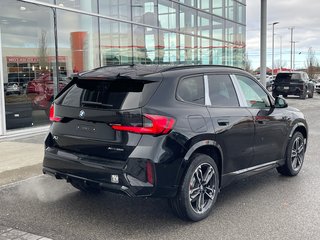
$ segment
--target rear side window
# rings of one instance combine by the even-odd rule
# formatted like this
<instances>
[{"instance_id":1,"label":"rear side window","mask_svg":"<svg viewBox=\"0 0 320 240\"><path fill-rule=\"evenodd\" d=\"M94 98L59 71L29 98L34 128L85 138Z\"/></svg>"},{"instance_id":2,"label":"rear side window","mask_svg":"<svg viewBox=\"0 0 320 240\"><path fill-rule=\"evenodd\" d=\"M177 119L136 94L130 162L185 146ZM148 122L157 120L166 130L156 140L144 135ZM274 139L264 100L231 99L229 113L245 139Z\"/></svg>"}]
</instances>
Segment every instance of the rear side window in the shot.
<instances>
[{"instance_id":1,"label":"rear side window","mask_svg":"<svg viewBox=\"0 0 320 240\"><path fill-rule=\"evenodd\" d=\"M80 80L56 100L57 104L65 106L76 107L101 108L102 109L115 109L122 110L138 108L146 104L146 103L154 92L159 84L158 82L151 82L136 80L129 80L124 80L109 81L95 80Z\"/></svg>"},{"instance_id":2,"label":"rear side window","mask_svg":"<svg viewBox=\"0 0 320 240\"><path fill-rule=\"evenodd\" d=\"M211 104L212 106L223 107L235 107L239 106L237 95L230 77L227 75L208 75L209 96L210 98Z\"/></svg>"},{"instance_id":3,"label":"rear side window","mask_svg":"<svg viewBox=\"0 0 320 240\"><path fill-rule=\"evenodd\" d=\"M205 104L204 84L203 77L201 76L193 76L195 77L190 77L182 79L179 83L177 89L177 97L178 99L183 101L188 102L199 104Z\"/></svg>"}]
</instances>

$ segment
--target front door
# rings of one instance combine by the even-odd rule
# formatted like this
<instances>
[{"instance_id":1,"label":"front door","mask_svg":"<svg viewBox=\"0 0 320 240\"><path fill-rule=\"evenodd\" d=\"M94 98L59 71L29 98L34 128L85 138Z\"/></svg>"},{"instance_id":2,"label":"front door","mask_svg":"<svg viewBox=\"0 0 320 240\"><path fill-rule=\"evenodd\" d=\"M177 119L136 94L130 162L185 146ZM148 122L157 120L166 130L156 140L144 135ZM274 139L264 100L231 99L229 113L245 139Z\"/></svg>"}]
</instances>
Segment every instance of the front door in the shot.
<instances>
[{"instance_id":1,"label":"front door","mask_svg":"<svg viewBox=\"0 0 320 240\"><path fill-rule=\"evenodd\" d=\"M254 139L254 157L253 166L264 164L270 162L279 160L283 158L285 150L287 144L286 139L288 133L289 127L286 116L278 109L271 107L270 98L265 89L264 89L252 79L245 76L237 75L236 77L247 103L247 108L251 113L254 119L255 134Z\"/></svg>"}]
</instances>

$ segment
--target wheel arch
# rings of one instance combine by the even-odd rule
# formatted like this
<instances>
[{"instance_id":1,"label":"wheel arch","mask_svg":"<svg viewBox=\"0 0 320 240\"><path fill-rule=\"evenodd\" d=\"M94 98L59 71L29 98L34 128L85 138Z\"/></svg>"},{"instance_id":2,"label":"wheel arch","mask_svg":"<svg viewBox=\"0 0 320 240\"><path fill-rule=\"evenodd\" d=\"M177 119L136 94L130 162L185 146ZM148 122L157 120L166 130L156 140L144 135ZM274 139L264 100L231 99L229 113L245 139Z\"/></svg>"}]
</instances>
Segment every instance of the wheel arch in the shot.
<instances>
[{"instance_id":1,"label":"wheel arch","mask_svg":"<svg viewBox=\"0 0 320 240\"><path fill-rule=\"evenodd\" d=\"M182 165L180 169L177 181L178 186L180 186L183 178L188 168L191 163L192 156L195 154L204 154L210 156L215 162L218 168L219 174L219 187L221 187L221 180L223 169L223 154L222 149L219 144L212 140L206 140L195 143L190 149L189 149L185 155Z\"/></svg>"},{"instance_id":2,"label":"wheel arch","mask_svg":"<svg viewBox=\"0 0 320 240\"><path fill-rule=\"evenodd\" d=\"M299 132L298 131L302 133L302 134L305 138L306 140L308 136L307 127L301 122L298 123L296 123L293 127L290 133L289 137L291 138L295 132Z\"/></svg>"},{"instance_id":3,"label":"wheel arch","mask_svg":"<svg viewBox=\"0 0 320 240\"><path fill-rule=\"evenodd\" d=\"M293 138L291 137L297 132L301 132L301 133L305 139L305 150L307 146L308 132L307 126L304 123L300 122L298 123L296 123L293 127L290 133L289 138Z\"/></svg>"}]
</instances>

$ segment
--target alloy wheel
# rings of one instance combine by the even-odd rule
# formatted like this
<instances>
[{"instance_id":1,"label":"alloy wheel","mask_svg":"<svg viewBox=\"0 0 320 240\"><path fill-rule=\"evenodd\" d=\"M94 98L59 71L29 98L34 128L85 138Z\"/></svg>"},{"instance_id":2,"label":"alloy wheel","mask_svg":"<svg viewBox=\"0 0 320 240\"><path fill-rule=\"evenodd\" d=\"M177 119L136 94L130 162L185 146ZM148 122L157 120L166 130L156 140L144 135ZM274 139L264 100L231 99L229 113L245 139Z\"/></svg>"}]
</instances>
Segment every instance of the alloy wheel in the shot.
<instances>
[{"instance_id":1,"label":"alloy wheel","mask_svg":"<svg viewBox=\"0 0 320 240\"><path fill-rule=\"evenodd\" d=\"M304 159L304 141L301 137L297 137L294 141L293 146L292 144L291 157L292 168L294 171L298 171L301 167Z\"/></svg>"},{"instance_id":2,"label":"alloy wheel","mask_svg":"<svg viewBox=\"0 0 320 240\"><path fill-rule=\"evenodd\" d=\"M192 208L196 213L200 214L206 212L211 206L215 197L217 190L216 191L215 175L216 173L214 169L211 165L207 163L203 163L197 167L192 176L190 181L189 190L189 200Z\"/></svg>"}]
</instances>

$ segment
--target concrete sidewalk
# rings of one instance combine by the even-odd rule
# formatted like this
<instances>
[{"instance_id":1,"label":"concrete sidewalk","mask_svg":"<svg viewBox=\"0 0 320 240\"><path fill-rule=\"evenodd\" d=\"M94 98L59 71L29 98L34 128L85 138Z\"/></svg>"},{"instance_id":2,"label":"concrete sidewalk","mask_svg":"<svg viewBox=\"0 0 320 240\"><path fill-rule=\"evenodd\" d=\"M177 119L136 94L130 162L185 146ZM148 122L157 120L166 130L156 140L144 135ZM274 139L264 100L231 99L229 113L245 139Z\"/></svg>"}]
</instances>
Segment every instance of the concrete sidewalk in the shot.
<instances>
[{"instance_id":1,"label":"concrete sidewalk","mask_svg":"<svg viewBox=\"0 0 320 240\"><path fill-rule=\"evenodd\" d=\"M43 142L46 134L42 133L36 135L20 137L21 138L16 138L0 139L0 185L6 184L25 179L26 178L42 174L42 164L44 148Z\"/></svg>"}]
</instances>

